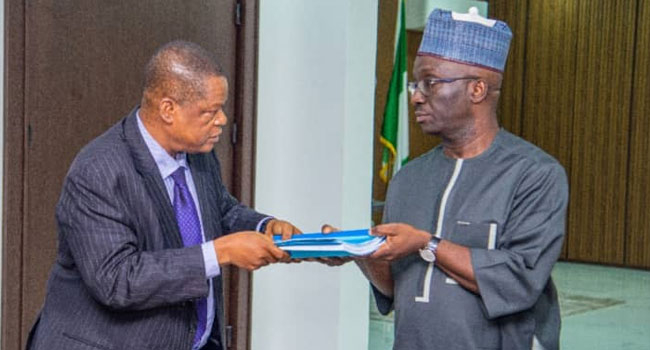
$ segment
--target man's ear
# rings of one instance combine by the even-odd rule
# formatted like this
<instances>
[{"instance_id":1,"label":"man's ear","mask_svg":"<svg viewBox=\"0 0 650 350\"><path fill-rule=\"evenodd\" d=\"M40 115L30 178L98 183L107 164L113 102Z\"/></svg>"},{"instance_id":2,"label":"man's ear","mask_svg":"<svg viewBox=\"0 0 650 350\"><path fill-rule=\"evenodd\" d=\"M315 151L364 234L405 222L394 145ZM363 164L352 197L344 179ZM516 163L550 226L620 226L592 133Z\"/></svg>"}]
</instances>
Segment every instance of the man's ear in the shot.
<instances>
[{"instance_id":1,"label":"man's ear","mask_svg":"<svg viewBox=\"0 0 650 350\"><path fill-rule=\"evenodd\" d=\"M168 97L164 97L160 100L159 107L159 114L162 120L165 124L169 124L173 123L174 118L176 111L177 106L176 102L172 99Z\"/></svg>"},{"instance_id":2,"label":"man's ear","mask_svg":"<svg viewBox=\"0 0 650 350\"><path fill-rule=\"evenodd\" d=\"M488 94L489 87L487 81L480 79L478 79L471 82L468 87L470 90L470 100L476 104L480 103L486 99Z\"/></svg>"}]
</instances>

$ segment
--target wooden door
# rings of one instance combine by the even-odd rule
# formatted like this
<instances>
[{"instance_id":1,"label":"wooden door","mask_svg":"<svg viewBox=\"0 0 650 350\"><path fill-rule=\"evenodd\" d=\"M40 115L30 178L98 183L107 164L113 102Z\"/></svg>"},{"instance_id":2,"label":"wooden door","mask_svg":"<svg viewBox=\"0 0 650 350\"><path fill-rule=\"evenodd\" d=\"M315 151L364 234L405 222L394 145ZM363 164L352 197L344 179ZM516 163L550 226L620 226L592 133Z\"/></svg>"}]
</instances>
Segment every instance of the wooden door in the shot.
<instances>
[{"instance_id":1,"label":"wooden door","mask_svg":"<svg viewBox=\"0 0 650 350\"><path fill-rule=\"evenodd\" d=\"M240 18L236 15L241 8L236 0L221 1L151 0L130 1L74 0L6 0L7 22L7 69L8 99L5 148L7 152L5 172L5 235L2 349L22 349L28 332L44 300L45 284L56 253L56 229L54 211L64 177L71 162L80 148L116 122L138 104L141 96L143 67L156 48L162 44L178 38L196 42L216 55L229 80L230 97L225 109L230 119L216 150L222 163L224 182L228 188L247 186L233 183L234 153L232 141L232 122L236 111L241 112L236 96L240 97L236 67L241 58L238 54L238 43Z\"/></svg>"}]
</instances>

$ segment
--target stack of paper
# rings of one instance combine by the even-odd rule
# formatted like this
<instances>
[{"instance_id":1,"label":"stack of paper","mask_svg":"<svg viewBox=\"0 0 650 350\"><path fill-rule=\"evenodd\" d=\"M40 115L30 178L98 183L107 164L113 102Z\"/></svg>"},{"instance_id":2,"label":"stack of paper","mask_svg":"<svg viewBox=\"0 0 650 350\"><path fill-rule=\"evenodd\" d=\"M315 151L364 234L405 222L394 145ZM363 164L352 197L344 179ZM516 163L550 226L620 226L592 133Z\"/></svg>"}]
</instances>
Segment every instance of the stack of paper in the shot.
<instances>
[{"instance_id":1,"label":"stack of paper","mask_svg":"<svg viewBox=\"0 0 650 350\"><path fill-rule=\"evenodd\" d=\"M328 234L318 233L309 233L294 235L291 239L283 241L280 236L274 236L274 242L280 248L290 253L291 258L313 258L336 257L363 256L372 254L385 241L385 237L370 236L368 228L361 230L354 230L333 232Z\"/></svg>"}]
</instances>

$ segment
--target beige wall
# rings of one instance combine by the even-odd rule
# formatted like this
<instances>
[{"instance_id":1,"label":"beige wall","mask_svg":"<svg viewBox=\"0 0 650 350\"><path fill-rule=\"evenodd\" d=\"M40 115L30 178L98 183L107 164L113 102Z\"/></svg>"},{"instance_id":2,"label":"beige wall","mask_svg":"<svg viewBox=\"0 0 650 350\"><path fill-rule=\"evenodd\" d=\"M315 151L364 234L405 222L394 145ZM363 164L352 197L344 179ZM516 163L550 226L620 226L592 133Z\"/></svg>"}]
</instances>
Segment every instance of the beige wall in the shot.
<instances>
[{"instance_id":1,"label":"beige wall","mask_svg":"<svg viewBox=\"0 0 650 350\"><path fill-rule=\"evenodd\" d=\"M255 208L291 220L306 232L318 231L324 222L345 229L369 228L372 172L372 146L377 0L341 0L323 1L277 0L260 2L255 194ZM299 264L279 264L263 268L253 273L251 332L251 349L314 350L359 350L368 348L369 300L369 284L353 262L337 268L314 263L304 262Z\"/></svg>"}]
</instances>

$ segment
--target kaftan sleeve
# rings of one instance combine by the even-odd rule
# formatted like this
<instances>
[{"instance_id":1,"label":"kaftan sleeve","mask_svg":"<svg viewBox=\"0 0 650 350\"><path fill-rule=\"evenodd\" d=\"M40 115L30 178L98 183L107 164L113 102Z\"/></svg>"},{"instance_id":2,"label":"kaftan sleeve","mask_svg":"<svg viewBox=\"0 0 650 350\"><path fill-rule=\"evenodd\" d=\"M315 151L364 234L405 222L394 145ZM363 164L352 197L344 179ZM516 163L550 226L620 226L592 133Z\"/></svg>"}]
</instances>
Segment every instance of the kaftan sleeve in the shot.
<instances>
[{"instance_id":1,"label":"kaftan sleeve","mask_svg":"<svg viewBox=\"0 0 650 350\"><path fill-rule=\"evenodd\" d=\"M492 250L475 248L471 249L472 264L480 295L486 316L491 319L506 315L510 315L530 308L535 304L548 281L551 271L561 252L565 229L565 222L568 199L568 187L566 175L563 169L558 163L537 163L530 167L519 181L512 183L517 187L508 218L499 237L496 249Z\"/></svg>"},{"instance_id":2,"label":"kaftan sleeve","mask_svg":"<svg viewBox=\"0 0 650 350\"><path fill-rule=\"evenodd\" d=\"M371 283L371 288L373 292L375 298L378 311L383 315L388 315L393 309L393 299L387 296L382 293Z\"/></svg>"}]
</instances>

